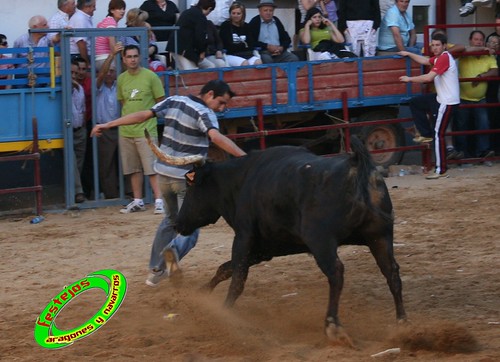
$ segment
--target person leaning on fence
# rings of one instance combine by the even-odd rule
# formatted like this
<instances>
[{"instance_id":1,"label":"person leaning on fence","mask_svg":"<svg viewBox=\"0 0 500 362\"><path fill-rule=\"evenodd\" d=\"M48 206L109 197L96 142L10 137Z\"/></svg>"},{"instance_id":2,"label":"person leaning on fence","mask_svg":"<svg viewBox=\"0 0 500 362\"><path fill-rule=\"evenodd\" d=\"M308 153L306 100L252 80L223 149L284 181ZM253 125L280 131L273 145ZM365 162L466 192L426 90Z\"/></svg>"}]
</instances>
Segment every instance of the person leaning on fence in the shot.
<instances>
[{"instance_id":1,"label":"person leaning on fence","mask_svg":"<svg viewBox=\"0 0 500 362\"><path fill-rule=\"evenodd\" d=\"M96 9L96 0L77 0L77 8L74 14L70 17L68 26L74 29L87 29L94 28L93 24L92 17ZM70 53L73 57L79 55L86 60L88 64L91 64L89 56L91 51L91 44L92 42L90 38L82 36L70 37Z\"/></svg>"},{"instance_id":2,"label":"person leaning on fence","mask_svg":"<svg viewBox=\"0 0 500 362\"><path fill-rule=\"evenodd\" d=\"M86 114L85 93L83 87L78 81L80 73L79 68L79 64L77 59L73 59L71 63L72 93L72 118L73 140L74 170L75 186L75 203L81 203L86 201L83 189L81 176L83 171L87 142L86 120L85 119Z\"/></svg>"},{"instance_id":3,"label":"person leaning on fence","mask_svg":"<svg viewBox=\"0 0 500 362\"><path fill-rule=\"evenodd\" d=\"M236 1L231 4L229 11L230 18L221 24L219 33L223 43L224 49L226 49L226 61L229 66L237 66L254 65L263 64L259 54L255 49L255 41L247 23L245 21L246 13L246 9L243 3Z\"/></svg>"},{"instance_id":4,"label":"person leaning on fence","mask_svg":"<svg viewBox=\"0 0 500 362\"><path fill-rule=\"evenodd\" d=\"M487 81L481 81L481 78L498 76L498 68L496 60L493 55L472 55L466 56L467 52L487 51L492 52L489 48L485 47L485 36L483 31L475 30L470 33L469 40L469 46L460 58L458 64L460 78L477 78L473 82L460 82L460 98L462 104L477 105L484 105L486 102ZM490 129L488 110L484 107L475 107L473 108L460 108L457 113L454 119L454 126L457 131L464 131L472 129L481 130L485 130ZM483 158L494 156L494 153L491 149L489 134L482 134L471 136L455 136L455 148L469 156ZM475 150L470 149L468 142L472 137L475 141Z\"/></svg>"},{"instance_id":5,"label":"person leaning on fence","mask_svg":"<svg viewBox=\"0 0 500 362\"><path fill-rule=\"evenodd\" d=\"M16 39L13 44L13 48L23 48L48 47L60 41L60 35L58 34L52 38L52 40L49 39L46 32L42 33L38 32L27 32ZM44 62L36 61L30 65L28 61L17 65L17 69L25 69L29 72L30 68L46 68L47 72L35 74L34 77L50 77L50 64L48 60ZM30 18L28 24L30 30L48 29L47 19L39 14ZM30 86L30 84L35 84L36 80L34 79L29 79L31 74L19 74L14 77L17 79L24 79L28 78L28 84L19 86L17 87L23 87ZM13 53L12 58L18 58L29 59L30 53L22 51L24 52ZM42 57L49 58L49 52L48 49L45 51L38 51L33 54L34 58L38 58ZM36 83L37 86L44 86L45 84Z\"/></svg>"},{"instance_id":6,"label":"person leaning on fence","mask_svg":"<svg viewBox=\"0 0 500 362\"><path fill-rule=\"evenodd\" d=\"M118 22L124 17L126 6L125 1L121 0L111 0L108 5L108 12L106 17L102 21L98 23L97 28L102 29L113 29L118 27ZM104 62L112 52L117 41L115 36L97 36L95 39L95 66L98 71Z\"/></svg>"},{"instance_id":7,"label":"person leaning on fence","mask_svg":"<svg viewBox=\"0 0 500 362\"><path fill-rule=\"evenodd\" d=\"M250 30L253 36L257 41L256 45L260 48L260 54L263 63L274 63L293 62L299 60L297 56L288 50L291 44L291 39L278 17L274 16L274 10L276 6L273 0L260 0L258 7L259 15L256 15L249 23Z\"/></svg>"},{"instance_id":8,"label":"person leaning on fence","mask_svg":"<svg viewBox=\"0 0 500 362\"><path fill-rule=\"evenodd\" d=\"M315 55L315 60L323 60L341 58L357 57L356 55L346 49L344 44L344 38L342 34L334 24L328 19L323 17L320 9L316 8L312 8L307 11L306 20L303 29L299 32L302 44L310 45Z\"/></svg>"},{"instance_id":9,"label":"person leaning on fence","mask_svg":"<svg viewBox=\"0 0 500 362\"><path fill-rule=\"evenodd\" d=\"M182 12L176 24L180 28L177 32L177 43L175 41L175 32L171 32L167 45L167 49L172 55L175 61L176 67L181 70L198 69L198 64L204 59L207 46L207 34L208 24L207 15L215 8L216 4L215 0L199 0L197 4ZM175 44L177 44L177 49L175 49Z\"/></svg>"},{"instance_id":10,"label":"person leaning on fence","mask_svg":"<svg viewBox=\"0 0 500 362\"><path fill-rule=\"evenodd\" d=\"M212 80L203 86L198 96L171 96L148 109L130 114L103 125L96 125L91 134L98 136L111 127L138 124L154 117L161 117L165 119L165 126L160 147L163 152L169 155L179 157L197 155L207 156L210 142L229 154L237 157L245 155L244 151L228 138L220 133L216 112L223 112L227 104L234 95L228 84L220 80ZM191 165L173 166L157 160L154 167L159 176L162 193L167 205L165 216L158 228L152 246L149 265L150 273L146 281L147 286L156 287L161 280L179 270L179 262L196 244L198 236L198 230L188 236L177 235L174 229L176 216L182 205L186 191L185 174L191 169Z\"/></svg>"},{"instance_id":11,"label":"person leaning on fence","mask_svg":"<svg viewBox=\"0 0 500 362\"><path fill-rule=\"evenodd\" d=\"M435 172L425 178L430 179L435 179L448 177L447 170L446 145L444 136L451 114L460 102L458 74L457 66L454 59L450 53L446 51L447 38L443 33L433 34L431 45L431 49L434 56L430 58L407 51L398 52L399 55L408 57L419 64L430 66L432 67L428 73L418 76L400 76L400 81L406 83L410 82L423 83L427 83L433 81L437 94L426 94L415 97L410 100L410 107L415 124L421 135L421 142L431 142L434 135L435 167ZM433 131L429 120L426 114L436 114L435 125Z\"/></svg>"},{"instance_id":12,"label":"person leaning on fence","mask_svg":"<svg viewBox=\"0 0 500 362\"><path fill-rule=\"evenodd\" d=\"M97 75L96 82L97 91L96 98L96 124L104 124L120 117L120 110L119 103L117 99L117 78L115 56L124 49L121 43L116 43L112 51L104 61ZM98 139L99 169L99 176L100 188L106 199L119 198L118 157L118 130L116 127L109 130Z\"/></svg>"},{"instance_id":13,"label":"person leaning on fence","mask_svg":"<svg viewBox=\"0 0 500 362\"><path fill-rule=\"evenodd\" d=\"M339 30L343 34L353 53L359 56L371 57L376 55L377 39L377 30L380 26L381 21L379 0L359 0L355 1L349 0L340 0L338 14L339 18L338 25Z\"/></svg>"},{"instance_id":14,"label":"person leaning on fence","mask_svg":"<svg viewBox=\"0 0 500 362\"><path fill-rule=\"evenodd\" d=\"M499 92L500 88L500 80L489 80L486 95L486 103L496 103L500 102ZM500 50L500 36L495 33L492 33L487 37L486 42L487 47L491 49L494 53L494 57L496 58L497 66L497 71L500 70L500 56L497 54ZM490 127L493 129L500 129L500 107L489 107L488 110L490 122ZM496 152L500 151L500 133L496 133L491 135L491 144L496 147ZM496 77L500 76L500 72L498 71Z\"/></svg>"}]
</instances>

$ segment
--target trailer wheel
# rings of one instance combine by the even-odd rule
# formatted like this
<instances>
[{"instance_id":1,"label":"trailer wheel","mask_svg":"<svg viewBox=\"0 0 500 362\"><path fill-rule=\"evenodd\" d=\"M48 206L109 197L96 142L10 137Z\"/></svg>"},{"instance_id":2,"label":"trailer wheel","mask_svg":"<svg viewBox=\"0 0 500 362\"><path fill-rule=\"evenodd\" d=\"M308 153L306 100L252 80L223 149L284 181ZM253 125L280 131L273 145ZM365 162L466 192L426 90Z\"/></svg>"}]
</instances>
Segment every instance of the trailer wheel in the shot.
<instances>
[{"instance_id":1,"label":"trailer wheel","mask_svg":"<svg viewBox=\"0 0 500 362\"><path fill-rule=\"evenodd\" d=\"M369 151L382 149L393 148L404 146L404 131L400 124L384 124L382 125L377 125L361 127L357 133L360 138L364 141L365 145ZM398 151L396 152L372 153L372 159L377 166L387 167L394 164L398 164L401 160L404 152ZM374 120L393 119L397 117L396 113L392 111L374 111L358 117L356 121L361 122Z\"/></svg>"}]
</instances>

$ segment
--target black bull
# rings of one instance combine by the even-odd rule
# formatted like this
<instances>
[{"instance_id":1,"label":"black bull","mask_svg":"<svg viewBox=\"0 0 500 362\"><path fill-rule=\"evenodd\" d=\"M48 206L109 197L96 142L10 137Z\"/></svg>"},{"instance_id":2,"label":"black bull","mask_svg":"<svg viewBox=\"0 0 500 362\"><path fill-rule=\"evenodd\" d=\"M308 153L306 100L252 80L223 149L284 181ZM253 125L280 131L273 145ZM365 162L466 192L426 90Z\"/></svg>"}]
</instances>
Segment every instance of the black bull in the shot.
<instances>
[{"instance_id":1,"label":"black bull","mask_svg":"<svg viewBox=\"0 0 500 362\"><path fill-rule=\"evenodd\" d=\"M406 319L402 298L402 285L399 273L399 267L393 255L393 208L384 180L376 170L365 147L356 137L352 139L353 152L330 158L319 157L302 148L286 146L253 152L246 156L219 163L209 163L194 168L194 181L189 183L183 205L178 215L176 228L182 234L189 234L198 228L215 222L222 216L235 232L231 260L221 265L207 287L211 290L220 282L232 277L224 305L232 306L243 291L250 266L269 260L273 257L307 252L313 255L319 267L328 279L330 288L328 308L326 318L326 335L333 340L348 338L342 330L338 315L338 305L343 283L344 267L337 254L337 248L341 245L364 245L368 246L388 284L394 299L398 321Z\"/></svg>"}]
</instances>

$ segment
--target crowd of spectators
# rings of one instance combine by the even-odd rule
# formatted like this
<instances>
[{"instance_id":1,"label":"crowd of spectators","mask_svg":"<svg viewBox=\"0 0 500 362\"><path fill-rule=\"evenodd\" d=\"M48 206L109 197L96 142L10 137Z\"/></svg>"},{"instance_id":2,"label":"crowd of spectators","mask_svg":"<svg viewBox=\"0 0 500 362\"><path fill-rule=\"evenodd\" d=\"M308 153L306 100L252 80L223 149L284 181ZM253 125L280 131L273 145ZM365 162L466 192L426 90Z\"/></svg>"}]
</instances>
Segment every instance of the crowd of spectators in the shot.
<instances>
[{"instance_id":1,"label":"crowd of spectators","mask_svg":"<svg viewBox=\"0 0 500 362\"><path fill-rule=\"evenodd\" d=\"M415 24L407 11L411 0L382 1L378 0L298 0L296 35L290 37L282 20L274 14L277 6L273 0L259 0L257 15L247 21L244 1L212 0L200 0L181 13L171 0L145 0L139 8L127 9L125 0L109 0L107 16L95 25L93 17L96 7L96 0L57 0L57 12L49 19L35 14L28 22L29 31L14 40L12 46L18 48L48 47L60 43L60 31L51 33L50 29L83 28L115 29L124 18L126 28L141 27L149 28L147 41L151 71L165 71L170 65L183 70L289 62L301 60L301 47L293 48L294 38L315 55L316 59L330 59L407 52L420 55L424 46L417 43ZM91 37L76 35L70 38L70 52L72 59L74 133L76 138L86 140L87 146L75 142L76 202L83 202L90 194L84 178L92 173L85 168L92 158L89 145L89 124L108 122L116 117L120 101L133 98L132 94L116 96L118 80L116 55L125 49L133 53L140 43L140 36L103 36ZM480 78L498 76L499 28L487 37L480 31L472 31L468 46L447 43L443 52L451 55L458 60L459 77L478 78L475 82L460 82L460 103L482 104L486 102L498 102L499 81L484 81ZM494 154L487 134L471 137L460 136L447 143L449 158L474 157L488 157ZM492 120L498 120L498 108L459 108L450 123L455 130L488 129ZM105 198L113 198L118 196L118 178L108 174L101 181ZM90 68L95 67L97 78L97 119L92 120ZM494 5L491 1L461 1L460 16L474 12L477 6ZM111 132L106 144L102 141L102 147L114 155L119 137ZM149 172L157 200L157 211L162 212L161 197L153 173ZM138 60L130 59L119 65L126 70L124 77L134 79L126 63L135 64ZM139 187L133 183L135 204L143 208ZM106 160L107 168L117 173L117 160L115 155L112 160ZM434 135L416 136L416 141L433 142ZM151 28L172 25L180 27L177 32ZM10 46L5 35L0 33L0 49ZM16 79L29 78L34 73L32 68L27 74L16 74ZM148 101L152 104L161 98L154 85L155 95ZM166 61L157 55L166 51L173 61ZM48 69L50 64L41 62L32 67ZM28 53L13 53L14 58L28 58ZM490 53L476 56L466 54L486 50ZM0 69L8 69L15 66L1 62ZM34 55L48 58L48 52L39 52ZM16 68L27 68L29 64L20 62ZM158 42L167 42L166 48L159 49ZM498 2L496 8L496 20L500 18ZM92 46L95 50L95 59L90 59ZM106 156L100 155L98 160L104 160ZM38 71L37 76L48 76ZM131 167L129 174L137 173ZM104 168L100 172L100 176L105 173ZM0 53L0 59L7 57ZM28 79L27 85L34 84Z\"/></svg>"}]
</instances>

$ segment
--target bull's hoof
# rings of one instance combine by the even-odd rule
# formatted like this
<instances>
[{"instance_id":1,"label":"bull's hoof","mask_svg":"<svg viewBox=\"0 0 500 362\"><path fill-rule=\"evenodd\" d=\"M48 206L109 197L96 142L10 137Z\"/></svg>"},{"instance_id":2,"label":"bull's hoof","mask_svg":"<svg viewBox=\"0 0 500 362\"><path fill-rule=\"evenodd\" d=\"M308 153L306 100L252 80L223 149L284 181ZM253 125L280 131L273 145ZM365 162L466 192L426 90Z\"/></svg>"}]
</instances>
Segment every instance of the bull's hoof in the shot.
<instances>
[{"instance_id":1,"label":"bull's hoof","mask_svg":"<svg viewBox=\"0 0 500 362\"><path fill-rule=\"evenodd\" d=\"M335 325L334 323L328 323L325 329L325 333L331 344L343 346L355 349L357 349L351 339L345 331L343 327Z\"/></svg>"}]
</instances>

